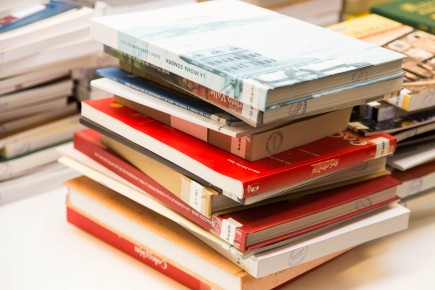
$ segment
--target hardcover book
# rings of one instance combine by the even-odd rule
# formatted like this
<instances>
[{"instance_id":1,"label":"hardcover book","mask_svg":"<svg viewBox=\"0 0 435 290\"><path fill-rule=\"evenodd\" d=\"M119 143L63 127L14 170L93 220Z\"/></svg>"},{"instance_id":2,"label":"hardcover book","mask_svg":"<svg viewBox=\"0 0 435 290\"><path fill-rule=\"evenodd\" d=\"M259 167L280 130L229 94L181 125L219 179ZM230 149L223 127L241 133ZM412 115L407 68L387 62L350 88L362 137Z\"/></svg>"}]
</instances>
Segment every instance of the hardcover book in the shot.
<instances>
[{"instance_id":1,"label":"hardcover book","mask_svg":"<svg viewBox=\"0 0 435 290\"><path fill-rule=\"evenodd\" d=\"M374 100L378 100L396 95L402 89L402 79L401 74L393 74L388 77L368 81L360 82L357 84L336 90L332 90L316 94L305 100L289 103L284 106L276 106L265 112L259 110L236 99L230 97L224 94L208 88L200 84L185 78L112 48L105 45L104 48L107 53L120 59L120 64L123 69L131 73L153 81L164 87L174 90L182 94L203 99L219 107L253 126L262 126L279 122L287 121L343 108L347 108Z\"/></svg>"},{"instance_id":2,"label":"hardcover book","mask_svg":"<svg viewBox=\"0 0 435 290\"><path fill-rule=\"evenodd\" d=\"M210 219L196 212L195 208L184 203L180 199L163 188L157 182L138 174L140 184L129 178L119 170L109 169L71 149L63 149L64 158L64 164L104 184L109 184L106 179L112 179L112 182L121 183L125 187L133 187L152 196L176 212L184 216L200 227L212 233L246 255L267 246L272 247L278 243L283 243L290 238L295 239L302 234L310 234L321 229L344 221L391 202L397 200L395 190L399 182L388 176L372 179L357 183L331 189L320 189L316 191L294 196L290 195L288 199L281 199L268 203L258 205L252 208L239 208L235 211L224 214L214 214ZM115 163L119 166L123 165L114 159L106 161ZM135 171L125 166L128 174ZM124 191L118 190L122 195ZM143 205L148 206L141 201Z\"/></svg>"},{"instance_id":3,"label":"hardcover book","mask_svg":"<svg viewBox=\"0 0 435 290\"><path fill-rule=\"evenodd\" d=\"M262 111L266 111L289 103L296 100L300 101L312 98L316 94L358 84L365 81L384 77L400 71L403 55L374 45L356 40L332 31L259 7L242 2L210 1L175 7L102 17L91 20L90 35L97 41L143 60L238 100Z\"/></svg>"},{"instance_id":4,"label":"hardcover book","mask_svg":"<svg viewBox=\"0 0 435 290\"><path fill-rule=\"evenodd\" d=\"M364 161L392 154L396 146L395 138L387 134L382 134L366 137L362 137L349 131L344 131L298 147L252 162L243 159L217 147L134 111L116 103L111 99L102 99L82 101L82 120L88 121L119 135L165 159L184 168L186 172L192 173L209 183L222 190L223 194L237 200L260 194L277 194L294 187L298 184L308 179L320 178L325 175L360 163Z\"/></svg>"},{"instance_id":5,"label":"hardcover book","mask_svg":"<svg viewBox=\"0 0 435 290\"><path fill-rule=\"evenodd\" d=\"M427 31L433 34L435 33L435 25L433 15L435 8L435 0L396 0L394 1L388 1L385 3L374 6L371 9L372 12L394 20L411 26L422 30Z\"/></svg>"},{"instance_id":6,"label":"hardcover book","mask_svg":"<svg viewBox=\"0 0 435 290\"><path fill-rule=\"evenodd\" d=\"M199 242L179 225L186 226L181 217L173 222L160 213L155 212L126 198L120 194L86 177L79 177L78 180L68 181L69 191L67 205L83 213L93 220L110 228L121 236L133 241L137 241L153 251L167 254L167 258L174 259L179 263L188 264L193 273L200 275L209 272L207 264L216 259L206 259L207 263L200 263L196 258L191 256L187 259L179 253L181 249L193 249L177 240L187 235L189 243ZM218 245L218 240L208 239L207 234L193 228L187 229L199 235L216 250L238 266L230 265L241 271L239 267L243 269L256 278L264 278L271 274L277 274L285 272L305 263L358 245L366 242L407 228L409 211L395 203L373 212L319 233L312 237L305 237L298 241L259 253L255 253L245 258L235 258L228 249ZM221 271L213 272L213 282L219 284L231 281L220 276ZM168 242L177 246L170 251L166 250ZM202 251L209 249L201 243L201 247L196 247ZM126 224L127 220L129 225L128 233ZM224 258L221 263L226 263ZM167 217L171 218L171 213ZM213 251L214 255L219 255Z\"/></svg>"},{"instance_id":7,"label":"hardcover book","mask_svg":"<svg viewBox=\"0 0 435 290\"><path fill-rule=\"evenodd\" d=\"M405 171L401 171L396 169L392 171L392 176L403 183L399 186L397 192L398 196L402 198L406 198L417 194L435 187L435 161L431 161L422 165L409 169Z\"/></svg>"},{"instance_id":8,"label":"hardcover book","mask_svg":"<svg viewBox=\"0 0 435 290\"><path fill-rule=\"evenodd\" d=\"M372 14L340 23L330 26L329 29L369 42L402 53L408 57L403 62L402 66L405 73L403 87L404 87L400 94L391 98L387 98L385 101L403 110L410 111L423 110L435 106L435 78L433 73L435 66L435 35L423 31L395 21L376 14ZM409 4L410 1L401 1ZM435 2L433 2L433 6L435 10ZM404 6L408 4L401 4Z\"/></svg>"}]
</instances>

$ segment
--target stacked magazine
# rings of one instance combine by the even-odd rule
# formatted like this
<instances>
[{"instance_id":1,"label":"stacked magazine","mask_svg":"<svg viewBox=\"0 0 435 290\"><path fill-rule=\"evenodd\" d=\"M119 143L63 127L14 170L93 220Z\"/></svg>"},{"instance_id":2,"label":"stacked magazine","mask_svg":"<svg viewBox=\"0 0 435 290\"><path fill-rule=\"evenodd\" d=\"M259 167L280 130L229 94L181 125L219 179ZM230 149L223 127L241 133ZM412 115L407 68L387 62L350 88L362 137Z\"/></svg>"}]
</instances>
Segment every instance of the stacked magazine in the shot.
<instances>
[{"instance_id":1,"label":"stacked magazine","mask_svg":"<svg viewBox=\"0 0 435 290\"><path fill-rule=\"evenodd\" d=\"M29 174L40 176L40 172L45 171L49 176L54 171L62 170L56 161L59 156L55 147L72 139L73 132L80 129L78 100L86 97L83 87L88 81L82 76L88 68L95 70L97 64L101 64L101 45L89 37L89 21L93 13L92 9L62 1L34 0L24 0L20 1L1 1L0 10L0 181L4 182L1 187L2 203L15 198L6 193L13 183L17 185L29 181L25 176ZM47 185L45 177L42 182ZM34 178L35 182L41 178ZM22 177L26 179L18 181Z\"/></svg>"},{"instance_id":2,"label":"stacked magazine","mask_svg":"<svg viewBox=\"0 0 435 290\"><path fill-rule=\"evenodd\" d=\"M202 289L272 289L358 245L407 228L409 211L398 204L397 188L400 182L390 176L386 166L387 157L394 153L397 145L396 137L383 133L363 137L347 129L353 106L396 96L402 88L402 54L325 29L290 17L239 1L210 1L167 8L94 18L90 26L91 37L104 45L105 52L119 59L119 66L99 69L100 79L92 80L91 85L110 93L111 97L82 101L80 122L88 128L74 132L74 144L62 147L60 162L80 172L83 176L68 180L67 215L68 221L191 288Z\"/></svg>"}]
</instances>

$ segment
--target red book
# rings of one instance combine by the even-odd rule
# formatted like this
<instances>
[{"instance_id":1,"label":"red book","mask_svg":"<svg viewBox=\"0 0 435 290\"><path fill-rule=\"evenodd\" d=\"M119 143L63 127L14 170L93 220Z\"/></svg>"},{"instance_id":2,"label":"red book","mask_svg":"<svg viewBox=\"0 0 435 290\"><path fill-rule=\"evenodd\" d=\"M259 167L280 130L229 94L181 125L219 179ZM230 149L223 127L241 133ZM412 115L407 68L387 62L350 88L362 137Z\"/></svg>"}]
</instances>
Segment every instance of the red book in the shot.
<instances>
[{"instance_id":1,"label":"red book","mask_svg":"<svg viewBox=\"0 0 435 290\"><path fill-rule=\"evenodd\" d=\"M75 149L86 155L105 167L159 200L167 206L196 223L200 226L208 230L212 228L210 219L198 212L178 197L169 191L154 180L105 146L100 141L100 134L90 129L75 131L73 140Z\"/></svg>"},{"instance_id":2,"label":"red book","mask_svg":"<svg viewBox=\"0 0 435 290\"><path fill-rule=\"evenodd\" d=\"M200 214L145 174L106 148L99 141L101 135L89 129L75 132L74 139L75 148L125 179L158 199L167 206L209 231L220 237L239 250L245 252L330 225L344 220L383 205L397 200L396 189L400 182L392 177L387 176L347 186L316 193L295 202L284 200L219 216L214 216L210 219Z\"/></svg>"},{"instance_id":3,"label":"red book","mask_svg":"<svg viewBox=\"0 0 435 290\"><path fill-rule=\"evenodd\" d=\"M139 261L178 282L192 289L204 290L213 289L212 287L192 276L188 273L174 265L169 261L157 256L138 245L137 245L93 221L75 210L67 206L66 215L67 213L67 221L103 241L109 244Z\"/></svg>"},{"instance_id":4,"label":"red book","mask_svg":"<svg viewBox=\"0 0 435 290\"><path fill-rule=\"evenodd\" d=\"M251 162L236 156L206 142L163 124L155 120L114 102L112 98L82 101L82 115L84 119L97 124L184 168L210 183L221 189L224 194L236 200L255 195L274 192L278 193L292 188L308 179L314 179L350 166L358 164L364 161L392 154L396 147L396 140L393 136L386 134L378 134L373 136L363 137L349 131L344 131L257 161Z\"/></svg>"}]
</instances>

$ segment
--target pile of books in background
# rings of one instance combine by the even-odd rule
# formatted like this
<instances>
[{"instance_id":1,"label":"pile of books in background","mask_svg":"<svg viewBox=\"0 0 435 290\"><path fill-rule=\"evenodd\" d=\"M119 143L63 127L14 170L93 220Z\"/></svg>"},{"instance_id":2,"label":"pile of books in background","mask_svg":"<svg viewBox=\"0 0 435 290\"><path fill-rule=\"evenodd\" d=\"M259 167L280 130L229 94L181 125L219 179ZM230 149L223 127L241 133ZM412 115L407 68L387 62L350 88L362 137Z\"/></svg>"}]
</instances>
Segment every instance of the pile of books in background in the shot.
<instances>
[{"instance_id":1,"label":"pile of books in background","mask_svg":"<svg viewBox=\"0 0 435 290\"><path fill-rule=\"evenodd\" d=\"M405 74L403 88L399 95L382 101L371 102L367 104L356 107L349 127L363 136L385 132L397 137L398 147L394 155L387 158L388 167L392 170L392 176L402 181L398 193L405 203L414 198L430 198L424 195L435 187L435 63L435 35L430 33L430 26L424 24L423 15L418 16L417 9L412 8L413 2L416 8L419 1L395 1L373 7L373 11L380 14L371 14L330 26L329 29L402 53L407 56L402 65ZM406 2L408 9L400 9L402 2ZM427 31L422 30L415 27L426 28ZM393 19L387 18L381 15L387 15ZM398 22L392 19L400 20L404 23ZM403 23L413 24L413 27ZM423 20L420 24L417 20Z\"/></svg>"},{"instance_id":2,"label":"pile of books in background","mask_svg":"<svg viewBox=\"0 0 435 290\"><path fill-rule=\"evenodd\" d=\"M80 172L84 176L68 180L67 215L68 221L191 288L202 289L269 289L278 286L358 245L406 229L410 211L397 203L399 181L390 176L385 164L396 148L396 137L383 133L363 136L346 129L354 106L398 96L402 88L402 54L239 1L208 1L163 9L97 18L91 21L91 36L104 45L104 51L119 59L119 66L96 70L103 78L92 80L91 85L113 95L109 97L83 101L80 122L88 128L75 132L73 145L62 147L60 162Z\"/></svg>"},{"instance_id":3,"label":"pile of books in background","mask_svg":"<svg viewBox=\"0 0 435 290\"><path fill-rule=\"evenodd\" d=\"M103 63L102 59L110 59L101 53L101 45L89 37L89 21L93 13L93 9L61 1L33 0L23 0L21 1L3 1L0 5L0 156L0 203L5 203L38 192L42 192L54 186L59 186L67 176L72 176L71 171L58 163L56 159L60 156L55 146L72 140L73 131L81 128L79 121L79 100L89 98L89 79L84 74L95 75L95 69Z\"/></svg>"}]
</instances>

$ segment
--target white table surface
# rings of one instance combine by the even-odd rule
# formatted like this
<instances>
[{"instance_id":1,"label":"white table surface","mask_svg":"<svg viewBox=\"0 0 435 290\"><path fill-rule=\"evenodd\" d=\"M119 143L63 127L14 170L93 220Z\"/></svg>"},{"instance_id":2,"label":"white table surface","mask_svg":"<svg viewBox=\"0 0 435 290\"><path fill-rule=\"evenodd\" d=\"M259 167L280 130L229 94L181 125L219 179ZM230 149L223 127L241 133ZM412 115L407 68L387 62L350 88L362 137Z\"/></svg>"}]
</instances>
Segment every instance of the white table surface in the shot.
<instances>
[{"instance_id":1,"label":"white table surface","mask_svg":"<svg viewBox=\"0 0 435 290\"><path fill-rule=\"evenodd\" d=\"M184 287L132 258L80 230L66 222L65 213L65 201L66 189L62 187L18 201L0 206L0 289L135 289L185 289ZM409 230L358 247L323 266L295 280L283 288L291 290L317 289L435 289L435 206L412 216Z\"/></svg>"}]
</instances>

